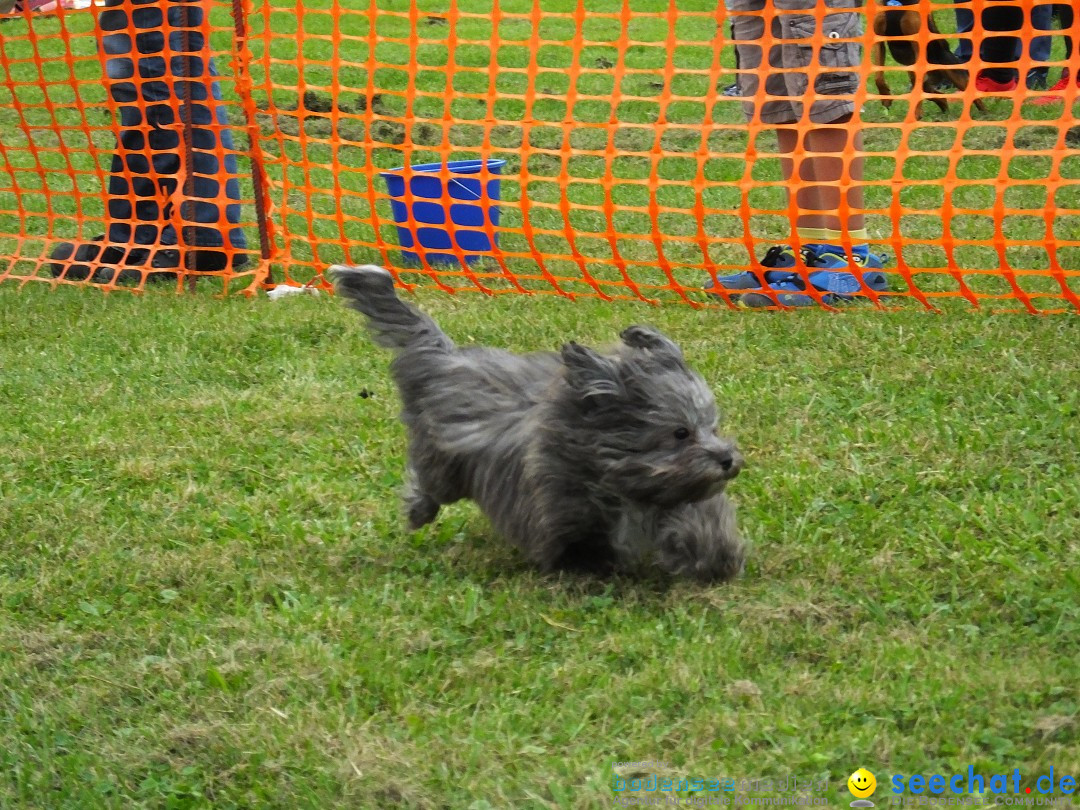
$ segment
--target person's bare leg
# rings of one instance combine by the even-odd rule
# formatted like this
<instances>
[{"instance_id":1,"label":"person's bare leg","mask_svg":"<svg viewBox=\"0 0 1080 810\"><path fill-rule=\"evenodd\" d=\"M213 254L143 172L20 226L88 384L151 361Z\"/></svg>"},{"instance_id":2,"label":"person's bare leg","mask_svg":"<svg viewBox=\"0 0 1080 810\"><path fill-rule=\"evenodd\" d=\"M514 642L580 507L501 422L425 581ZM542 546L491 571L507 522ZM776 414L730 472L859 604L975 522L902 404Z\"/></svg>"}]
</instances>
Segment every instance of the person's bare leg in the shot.
<instances>
[{"instance_id":1,"label":"person's bare leg","mask_svg":"<svg viewBox=\"0 0 1080 810\"><path fill-rule=\"evenodd\" d=\"M800 208L795 227L841 231L845 229L840 216L841 190L837 184L843 176L844 152L848 145L849 131L843 128L820 128L808 130L805 137L804 155L801 159L797 180L808 184L800 186L795 200ZM850 210L846 225L848 231L860 231L865 228L862 157L851 158L849 170L852 183L848 190L847 200ZM786 182L796 179L794 153L798 145L798 130L780 127L777 131L783 176ZM855 132L854 148L861 151L862 143L861 132ZM849 116L836 123L850 121Z\"/></svg>"},{"instance_id":2,"label":"person's bare leg","mask_svg":"<svg viewBox=\"0 0 1080 810\"><path fill-rule=\"evenodd\" d=\"M880 273L870 277L855 274L858 267L881 268L881 258L870 254L866 244L868 238L863 210L863 160L859 157L849 157L847 151L853 146L855 150L861 149L861 135L840 127L810 129L805 132L801 157L795 157L799 144L799 131L788 126L777 129L783 176L788 185L796 188L797 214L795 220L795 231L802 246L812 245L812 253L802 255L808 271L805 282L821 292L843 297L859 294L863 280L881 286L884 280ZM782 280L768 285L777 293L749 292L740 299L744 305L753 308L768 307L777 304L788 306L811 306L815 300L803 292L799 282ZM845 199L840 183L847 162L850 180ZM853 243L851 253L846 256L841 244L848 240ZM846 217L841 214L841 206L846 202ZM851 120L849 116L836 123L845 123Z\"/></svg>"}]
</instances>

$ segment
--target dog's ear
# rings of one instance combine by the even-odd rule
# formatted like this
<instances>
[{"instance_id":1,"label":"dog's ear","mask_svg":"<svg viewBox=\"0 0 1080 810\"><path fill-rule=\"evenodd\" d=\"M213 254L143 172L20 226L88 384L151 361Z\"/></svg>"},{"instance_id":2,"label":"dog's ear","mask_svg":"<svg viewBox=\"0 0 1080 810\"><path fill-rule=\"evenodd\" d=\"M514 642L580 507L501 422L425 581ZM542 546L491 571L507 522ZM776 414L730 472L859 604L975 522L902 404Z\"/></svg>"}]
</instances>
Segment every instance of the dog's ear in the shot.
<instances>
[{"instance_id":1,"label":"dog's ear","mask_svg":"<svg viewBox=\"0 0 1080 810\"><path fill-rule=\"evenodd\" d=\"M659 356L665 356L680 363L684 362L683 354L676 343L659 331L651 327L639 325L633 325L624 330L620 336L624 344L630 347L648 351Z\"/></svg>"},{"instance_id":2,"label":"dog's ear","mask_svg":"<svg viewBox=\"0 0 1080 810\"><path fill-rule=\"evenodd\" d=\"M566 370L566 379L571 389L585 399L593 401L606 397L617 397L622 394L623 388L615 361L577 343L571 342L562 346L561 357Z\"/></svg>"}]
</instances>

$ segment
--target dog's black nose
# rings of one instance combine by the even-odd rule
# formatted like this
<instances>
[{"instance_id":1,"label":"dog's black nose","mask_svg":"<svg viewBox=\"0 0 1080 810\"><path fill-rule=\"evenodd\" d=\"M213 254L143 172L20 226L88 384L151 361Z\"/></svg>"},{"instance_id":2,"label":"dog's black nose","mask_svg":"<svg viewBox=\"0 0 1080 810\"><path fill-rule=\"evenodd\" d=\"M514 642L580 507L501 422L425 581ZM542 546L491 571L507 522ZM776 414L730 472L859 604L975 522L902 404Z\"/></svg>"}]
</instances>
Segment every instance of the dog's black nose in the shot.
<instances>
[{"instance_id":1,"label":"dog's black nose","mask_svg":"<svg viewBox=\"0 0 1080 810\"><path fill-rule=\"evenodd\" d=\"M716 454L717 460L721 468L729 477L733 477L737 475L743 466L743 458L737 450L733 449L726 449Z\"/></svg>"}]
</instances>

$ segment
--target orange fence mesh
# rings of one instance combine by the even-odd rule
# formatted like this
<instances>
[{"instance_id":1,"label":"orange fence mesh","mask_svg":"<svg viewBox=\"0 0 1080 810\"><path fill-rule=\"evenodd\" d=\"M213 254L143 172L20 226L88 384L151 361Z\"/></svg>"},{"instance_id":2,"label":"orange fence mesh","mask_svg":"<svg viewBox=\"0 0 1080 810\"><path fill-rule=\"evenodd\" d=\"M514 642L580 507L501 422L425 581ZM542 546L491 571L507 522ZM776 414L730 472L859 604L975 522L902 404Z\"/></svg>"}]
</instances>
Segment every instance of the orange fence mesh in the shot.
<instances>
[{"instance_id":1,"label":"orange fence mesh","mask_svg":"<svg viewBox=\"0 0 1080 810\"><path fill-rule=\"evenodd\" d=\"M216 278L224 291L254 291L271 283L322 283L321 271L334 262L379 263L394 267L403 283L471 290L733 305L730 295L702 292L707 281L748 268L774 243L800 244L794 228L806 179L784 180L774 125L744 118L742 99L724 93L737 80L729 11L717 0L278 0L162 1L148 5L205 10L183 36L197 34L216 64L226 118L201 127L234 140L201 142L189 108L213 89L215 78L202 70L168 98L179 166L155 202L163 227L171 224L179 256L153 266L179 290L192 267ZM846 38L862 47L854 120L846 124L798 124L797 164L811 154L803 135L810 127L862 132L846 141L840 191L859 185L851 167L862 157L864 210L872 248L887 255L888 292L860 291L874 306L948 308L952 304L1036 312L1080 311L1080 130L1077 126L1080 15L1058 13L1051 31L1035 27L1036 0L950 4L923 1L906 7L871 3L857 10L863 23ZM49 256L59 242L92 240L116 224L108 187L123 121L101 43L103 12L139 8L137 0L42 12L17 5L0 27L0 280L54 282ZM235 226L245 235L246 264L206 268L184 258L201 246L190 239L195 216L184 206L195 181L216 181L210 200L223 233ZM897 10L914 14L915 30L892 38L918 48L915 65L872 64L878 15ZM980 46L991 37L1016 37L1016 83L991 92L974 78L988 67ZM952 50L963 37L973 44L966 89L952 87L923 56L943 36ZM95 281L104 289L147 286L141 272L130 283L94 272L110 260L101 252L85 274L67 273L61 283ZM407 172L397 186L391 170L430 164L434 194ZM987 23L1001 6L1020 12L1019 28L1002 32ZM774 19L791 3L764 2L764 52L769 53ZM239 192L228 195L223 167L230 153L238 159ZM836 45L818 27L805 44L817 52ZM956 10L973 12L974 29L956 35ZM456 174L439 165L474 160L474 174ZM216 175L190 159L201 150L213 154ZM1033 57L1034 39L1051 36L1049 56ZM811 102L821 71L815 59L808 68ZM124 32L137 44L143 34L129 19ZM820 23L829 9L821 2L810 12ZM224 212L238 202L239 218L227 223ZM132 164L121 161L119 173L132 181ZM820 307L836 303L810 290ZM165 56L187 53L173 41ZM844 201L839 216L859 213ZM883 69L885 94L874 79ZM753 100L765 100L763 80Z\"/></svg>"}]
</instances>

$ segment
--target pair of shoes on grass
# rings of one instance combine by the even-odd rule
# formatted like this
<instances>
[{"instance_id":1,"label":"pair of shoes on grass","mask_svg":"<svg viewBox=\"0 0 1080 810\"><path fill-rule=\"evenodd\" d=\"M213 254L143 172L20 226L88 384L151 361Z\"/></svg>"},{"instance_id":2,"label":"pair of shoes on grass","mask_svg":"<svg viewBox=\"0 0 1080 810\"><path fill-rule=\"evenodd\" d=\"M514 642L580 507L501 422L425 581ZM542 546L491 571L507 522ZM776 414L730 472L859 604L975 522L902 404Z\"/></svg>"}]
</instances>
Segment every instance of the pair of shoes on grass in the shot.
<instances>
[{"instance_id":1,"label":"pair of shoes on grass","mask_svg":"<svg viewBox=\"0 0 1080 810\"><path fill-rule=\"evenodd\" d=\"M175 281L180 264L180 252L175 246L151 245L124 246L105 243L105 234L83 243L64 242L57 245L50 254L50 270L54 278L76 281L90 280L93 284L139 284L146 277L148 281ZM221 250L200 249L189 252L189 269L204 272L220 271L229 266L229 255ZM238 269L247 263L247 256L241 252L232 255L232 268Z\"/></svg>"},{"instance_id":2,"label":"pair of shoes on grass","mask_svg":"<svg viewBox=\"0 0 1080 810\"><path fill-rule=\"evenodd\" d=\"M776 245L770 248L760 262L763 271L747 271L717 278L719 285L730 292L738 292L740 305L751 308L760 308L777 306L796 307L814 306L818 301L806 292L806 281L821 294L821 300L828 305L849 300L869 289L877 293L888 291L888 279L882 271L884 258L871 252L866 245L854 246L850 262L842 247L825 244L805 244L797 257L793 248L787 245ZM712 281L705 285L705 291L716 295ZM801 261L806 270L805 276L794 269Z\"/></svg>"}]
</instances>

